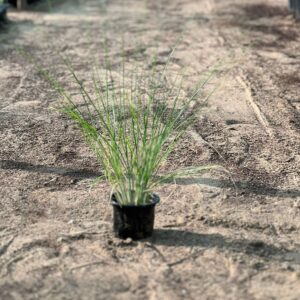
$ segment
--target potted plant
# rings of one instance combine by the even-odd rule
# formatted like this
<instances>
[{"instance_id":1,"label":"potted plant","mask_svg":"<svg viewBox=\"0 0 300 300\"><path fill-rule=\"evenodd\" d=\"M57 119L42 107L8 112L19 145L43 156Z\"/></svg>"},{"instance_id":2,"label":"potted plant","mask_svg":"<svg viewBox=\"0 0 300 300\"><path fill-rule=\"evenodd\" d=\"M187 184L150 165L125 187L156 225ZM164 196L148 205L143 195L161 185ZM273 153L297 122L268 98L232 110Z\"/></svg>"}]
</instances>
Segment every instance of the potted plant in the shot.
<instances>
[{"instance_id":1,"label":"potted plant","mask_svg":"<svg viewBox=\"0 0 300 300\"><path fill-rule=\"evenodd\" d=\"M192 167L161 174L162 167L182 136L188 129L195 118L196 113L199 109L199 93L216 71L212 70L203 81L197 83L195 89L187 95L183 91L182 84L184 76L177 75L175 79L167 82L167 71L171 58L172 53L163 67L155 62L151 64L151 71L142 73L137 71L127 72L123 63L118 80L113 76L108 63L103 73L99 68L95 68L92 77L92 92L88 91L74 71L69 61L64 59L65 64L69 70L81 94L81 102L77 103L62 85L48 72L41 68L39 70L59 93L63 98L63 105L59 109L77 124L91 148L96 155L103 170L105 179L110 183L112 191L110 200L113 207L114 229L116 236L123 238L141 239L152 235L154 221L155 207L160 201L159 196L153 192L162 183L180 176L194 176L211 169L216 166L204 166Z\"/></svg>"}]
</instances>

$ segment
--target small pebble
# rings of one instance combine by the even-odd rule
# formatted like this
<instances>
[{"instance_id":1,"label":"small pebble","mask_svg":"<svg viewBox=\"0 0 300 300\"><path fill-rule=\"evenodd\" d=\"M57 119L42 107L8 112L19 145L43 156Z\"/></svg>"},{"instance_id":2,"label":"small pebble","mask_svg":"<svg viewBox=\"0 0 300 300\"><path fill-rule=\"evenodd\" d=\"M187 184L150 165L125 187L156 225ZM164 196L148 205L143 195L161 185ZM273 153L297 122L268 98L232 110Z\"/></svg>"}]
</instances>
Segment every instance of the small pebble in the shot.
<instances>
[{"instance_id":1,"label":"small pebble","mask_svg":"<svg viewBox=\"0 0 300 300\"><path fill-rule=\"evenodd\" d=\"M61 248L60 253L61 256L65 256L68 255L71 251L71 250L70 246L66 245L65 245Z\"/></svg>"},{"instance_id":2,"label":"small pebble","mask_svg":"<svg viewBox=\"0 0 300 300\"><path fill-rule=\"evenodd\" d=\"M180 217L177 217L176 221L176 225L183 225L185 222L185 220L183 216L178 216Z\"/></svg>"},{"instance_id":3,"label":"small pebble","mask_svg":"<svg viewBox=\"0 0 300 300\"><path fill-rule=\"evenodd\" d=\"M294 268L291 266L292 265L287 262L284 262L282 265L283 269L290 271L294 271Z\"/></svg>"},{"instance_id":4,"label":"small pebble","mask_svg":"<svg viewBox=\"0 0 300 300\"><path fill-rule=\"evenodd\" d=\"M225 200L229 198L230 197L226 194L225 193L222 197L223 200Z\"/></svg>"},{"instance_id":5,"label":"small pebble","mask_svg":"<svg viewBox=\"0 0 300 300\"><path fill-rule=\"evenodd\" d=\"M300 209L300 199L298 201L297 199L294 203L294 207L297 209Z\"/></svg>"},{"instance_id":6,"label":"small pebble","mask_svg":"<svg viewBox=\"0 0 300 300\"><path fill-rule=\"evenodd\" d=\"M126 241L125 239L123 243L126 244L131 244L133 242L132 238L127 238Z\"/></svg>"},{"instance_id":7,"label":"small pebble","mask_svg":"<svg viewBox=\"0 0 300 300\"><path fill-rule=\"evenodd\" d=\"M57 243L61 243L65 240L64 239L63 237L59 237L58 239L57 237Z\"/></svg>"}]
</instances>

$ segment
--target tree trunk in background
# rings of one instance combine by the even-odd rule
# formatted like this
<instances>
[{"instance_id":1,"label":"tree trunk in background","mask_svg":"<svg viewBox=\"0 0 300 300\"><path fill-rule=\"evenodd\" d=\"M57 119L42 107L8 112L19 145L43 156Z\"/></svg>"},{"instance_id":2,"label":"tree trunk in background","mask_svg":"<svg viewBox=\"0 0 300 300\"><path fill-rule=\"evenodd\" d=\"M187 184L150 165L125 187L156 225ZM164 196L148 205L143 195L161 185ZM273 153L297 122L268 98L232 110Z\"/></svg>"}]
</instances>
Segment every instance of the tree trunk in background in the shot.
<instances>
[{"instance_id":1,"label":"tree trunk in background","mask_svg":"<svg viewBox=\"0 0 300 300\"><path fill-rule=\"evenodd\" d=\"M27 0L8 0L7 2L16 7L17 7L17 9L21 10L26 8L27 4Z\"/></svg>"},{"instance_id":2,"label":"tree trunk in background","mask_svg":"<svg viewBox=\"0 0 300 300\"><path fill-rule=\"evenodd\" d=\"M24 9L25 9L27 5L27 0L17 0L17 9L21 9L19 10Z\"/></svg>"}]
</instances>

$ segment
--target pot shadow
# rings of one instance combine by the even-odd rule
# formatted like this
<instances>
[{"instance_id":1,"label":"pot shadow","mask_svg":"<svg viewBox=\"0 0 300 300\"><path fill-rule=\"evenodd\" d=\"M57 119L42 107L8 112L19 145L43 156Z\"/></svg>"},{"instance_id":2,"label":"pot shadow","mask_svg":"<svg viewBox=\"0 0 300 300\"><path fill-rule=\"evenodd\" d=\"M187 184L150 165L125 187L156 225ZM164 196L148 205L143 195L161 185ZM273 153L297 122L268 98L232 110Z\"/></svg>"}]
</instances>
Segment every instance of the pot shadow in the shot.
<instances>
[{"instance_id":1,"label":"pot shadow","mask_svg":"<svg viewBox=\"0 0 300 300\"><path fill-rule=\"evenodd\" d=\"M27 0L27 5L25 9L25 10L29 11L42 12L50 12L54 8L56 9L62 6L67 3L71 3L76 6L80 5L80 0ZM7 0L8 4L14 8L16 8L17 4L17 0Z\"/></svg>"},{"instance_id":2,"label":"pot shadow","mask_svg":"<svg viewBox=\"0 0 300 300\"><path fill-rule=\"evenodd\" d=\"M42 173L55 174L63 176L67 176L76 178L81 179L96 178L103 175L101 172L96 172L92 170L82 169L77 169L61 167L42 165L35 165L31 163L19 161L9 160L0 160L0 169L9 170L21 170L29 172ZM236 181L235 183L240 193L245 194L252 194L277 197L288 197L295 198L300 196L300 191L295 189L284 190L277 188L264 184L258 182ZM201 184L213 187L224 188L234 187L230 180L226 180L209 178L183 178L176 180L176 184L181 185Z\"/></svg>"},{"instance_id":3,"label":"pot shadow","mask_svg":"<svg viewBox=\"0 0 300 300\"><path fill-rule=\"evenodd\" d=\"M284 46L285 42L296 41L299 37L299 32L296 21L291 20L287 22L287 17L292 14L288 9L287 0L285 5L260 4L256 3L246 4L237 4L233 6L239 10L228 10L227 15L230 18L222 25L227 26L239 27L242 29L251 32L263 34L263 37L259 38L255 37L255 41L252 42L252 46L256 48L276 48ZM264 37L264 34L273 35L275 39L269 40Z\"/></svg>"},{"instance_id":4,"label":"pot shadow","mask_svg":"<svg viewBox=\"0 0 300 300\"><path fill-rule=\"evenodd\" d=\"M67 176L79 179L83 179L94 178L98 177L102 175L101 173L90 170L82 169L75 169L60 167L40 165L36 165L29 163L10 160L0 160L0 169L9 170L22 170L30 172L41 173L55 174L63 176Z\"/></svg>"},{"instance_id":5,"label":"pot shadow","mask_svg":"<svg viewBox=\"0 0 300 300\"><path fill-rule=\"evenodd\" d=\"M170 229L156 229L152 238L153 245L156 245L172 247L199 247L208 249L213 248L224 250L228 250L234 253L241 253L246 255L259 257L268 260L284 261L291 260L291 255L294 262L300 265L300 252L277 247L259 240L233 239L225 237L220 234L201 234L189 231ZM288 254L290 258L286 258Z\"/></svg>"},{"instance_id":6,"label":"pot shadow","mask_svg":"<svg viewBox=\"0 0 300 300\"><path fill-rule=\"evenodd\" d=\"M86 0L41 0L43 1L37 0L29 0L29 1L31 5L28 5L27 10L30 10L36 13L61 13L62 11L63 10L63 13L66 14L72 15L77 13L80 7L84 6ZM107 5L106 0L97 0L95 3L94 7L100 7L104 10L105 9ZM62 10L64 9L62 8L67 5L72 5L72 9Z\"/></svg>"},{"instance_id":7,"label":"pot shadow","mask_svg":"<svg viewBox=\"0 0 300 300\"><path fill-rule=\"evenodd\" d=\"M247 18L248 19L252 20L256 20L262 18L286 17L290 14L290 13L286 4L286 6L280 5L260 4L254 3L255 4L250 4L242 5L239 7L243 10L244 14Z\"/></svg>"},{"instance_id":8,"label":"pot shadow","mask_svg":"<svg viewBox=\"0 0 300 300\"><path fill-rule=\"evenodd\" d=\"M267 184L263 184L259 182L255 181L247 182L249 181L235 181L236 188L237 188L239 193L246 195L254 194L259 195L278 197L282 198L287 197L295 198L300 196L300 190L296 189L283 189L277 188ZM188 185L192 184L207 185L212 187L227 188L234 188L233 184L230 180L209 178L182 178L177 180L176 179L176 184L181 185Z\"/></svg>"}]
</instances>

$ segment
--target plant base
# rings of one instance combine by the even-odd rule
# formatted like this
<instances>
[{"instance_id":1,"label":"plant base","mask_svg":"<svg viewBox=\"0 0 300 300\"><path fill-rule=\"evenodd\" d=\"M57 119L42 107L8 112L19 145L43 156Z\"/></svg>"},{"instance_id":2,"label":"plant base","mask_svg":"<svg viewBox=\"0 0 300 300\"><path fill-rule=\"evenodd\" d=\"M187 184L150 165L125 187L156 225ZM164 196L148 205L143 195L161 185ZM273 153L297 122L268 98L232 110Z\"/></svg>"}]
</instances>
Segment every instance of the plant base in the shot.
<instances>
[{"instance_id":1,"label":"plant base","mask_svg":"<svg viewBox=\"0 0 300 300\"><path fill-rule=\"evenodd\" d=\"M152 195L152 202L148 204L144 205L137 206L131 205L126 205L120 206L116 199L115 195L113 193L112 197L113 213L113 229L116 237L123 239L130 238L137 240L149 237L152 235L153 231L155 215L155 206L161 199L155 194Z\"/></svg>"}]
</instances>

